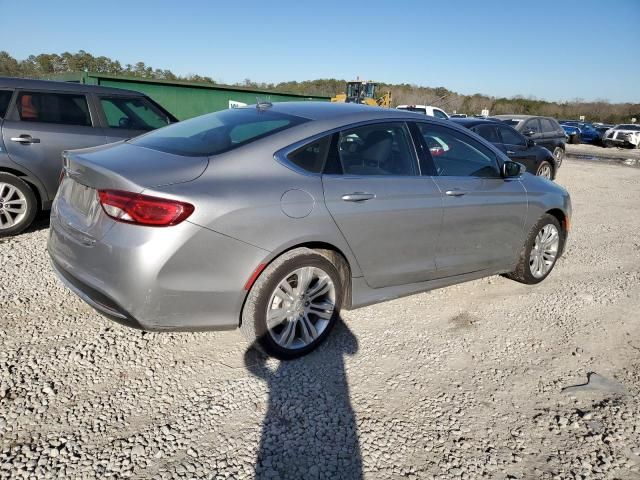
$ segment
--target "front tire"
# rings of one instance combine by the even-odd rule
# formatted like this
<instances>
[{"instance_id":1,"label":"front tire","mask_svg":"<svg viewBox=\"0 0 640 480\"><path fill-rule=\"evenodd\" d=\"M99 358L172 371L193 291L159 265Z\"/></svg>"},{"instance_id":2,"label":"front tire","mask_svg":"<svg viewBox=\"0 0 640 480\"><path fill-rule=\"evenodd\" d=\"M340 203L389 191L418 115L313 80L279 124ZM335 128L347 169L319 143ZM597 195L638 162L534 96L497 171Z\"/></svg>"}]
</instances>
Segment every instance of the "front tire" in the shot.
<instances>
[{"instance_id":1,"label":"front tire","mask_svg":"<svg viewBox=\"0 0 640 480\"><path fill-rule=\"evenodd\" d=\"M536 170L536 175L551 180L553 180L555 176L554 173L552 165L547 161L542 161L538 167L537 172Z\"/></svg>"},{"instance_id":2,"label":"front tire","mask_svg":"<svg viewBox=\"0 0 640 480\"><path fill-rule=\"evenodd\" d=\"M303 356L316 349L327 337L338 319L342 298L342 279L336 266L325 257L313 250L306 248L298 248L283 254L266 267L251 289L242 312L241 330L244 336L254 345L268 354L280 359L291 359Z\"/></svg>"},{"instance_id":3,"label":"front tire","mask_svg":"<svg viewBox=\"0 0 640 480\"><path fill-rule=\"evenodd\" d=\"M521 253L516 269L512 273L505 275L511 279L526 284L536 284L541 282L551 273L564 246L565 236L558 219L549 214L545 214L540 219L531 229Z\"/></svg>"},{"instance_id":4,"label":"front tire","mask_svg":"<svg viewBox=\"0 0 640 480\"><path fill-rule=\"evenodd\" d=\"M19 178L13 175L5 173L0 173L0 238L19 234L30 225L33 221L37 212L37 200L32 190L29 185Z\"/></svg>"}]
</instances>

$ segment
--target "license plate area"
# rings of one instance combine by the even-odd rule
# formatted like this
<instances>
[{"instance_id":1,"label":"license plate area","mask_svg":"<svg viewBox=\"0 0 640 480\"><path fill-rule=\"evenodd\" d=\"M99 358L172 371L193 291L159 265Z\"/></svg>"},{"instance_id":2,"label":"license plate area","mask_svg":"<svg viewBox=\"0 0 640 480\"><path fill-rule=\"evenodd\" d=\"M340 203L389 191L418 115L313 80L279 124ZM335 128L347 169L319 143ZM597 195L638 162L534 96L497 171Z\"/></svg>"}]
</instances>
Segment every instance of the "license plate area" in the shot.
<instances>
[{"instance_id":1,"label":"license plate area","mask_svg":"<svg viewBox=\"0 0 640 480\"><path fill-rule=\"evenodd\" d=\"M63 191L63 197L69 206L84 216L88 216L95 206L97 202L97 194L96 190L80 183L69 177L66 177L62 185Z\"/></svg>"}]
</instances>

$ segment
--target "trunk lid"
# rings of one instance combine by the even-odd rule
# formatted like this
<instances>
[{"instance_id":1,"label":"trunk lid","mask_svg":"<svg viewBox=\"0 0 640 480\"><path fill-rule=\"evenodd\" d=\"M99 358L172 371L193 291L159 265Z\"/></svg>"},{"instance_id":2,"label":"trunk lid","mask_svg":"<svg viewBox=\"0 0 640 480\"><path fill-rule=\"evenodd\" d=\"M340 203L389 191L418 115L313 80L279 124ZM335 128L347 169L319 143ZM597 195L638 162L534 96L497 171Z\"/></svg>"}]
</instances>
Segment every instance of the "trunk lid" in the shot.
<instances>
[{"instance_id":1,"label":"trunk lid","mask_svg":"<svg viewBox=\"0 0 640 480\"><path fill-rule=\"evenodd\" d=\"M98 189L112 189L138 193L148 188L188 182L198 178L208 166L208 157L185 157L136 146L123 142L117 144L64 152L65 173L52 208L52 226L82 244L89 246L102 238L114 223L102 210L97 193Z\"/></svg>"}]
</instances>

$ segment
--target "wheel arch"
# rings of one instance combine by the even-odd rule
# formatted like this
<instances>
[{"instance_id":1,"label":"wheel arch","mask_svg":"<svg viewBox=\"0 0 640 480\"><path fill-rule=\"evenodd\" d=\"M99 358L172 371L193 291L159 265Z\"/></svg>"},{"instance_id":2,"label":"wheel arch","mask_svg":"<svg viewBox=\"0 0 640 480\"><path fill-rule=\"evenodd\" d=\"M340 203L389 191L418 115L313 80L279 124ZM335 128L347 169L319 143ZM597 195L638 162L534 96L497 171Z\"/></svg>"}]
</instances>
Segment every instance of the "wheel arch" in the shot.
<instances>
[{"instance_id":1,"label":"wheel arch","mask_svg":"<svg viewBox=\"0 0 640 480\"><path fill-rule=\"evenodd\" d=\"M553 216L559 221L564 235L566 237L569 230L568 218L564 211L558 208L554 208L544 212Z\"/></svg>"}]
</instances>

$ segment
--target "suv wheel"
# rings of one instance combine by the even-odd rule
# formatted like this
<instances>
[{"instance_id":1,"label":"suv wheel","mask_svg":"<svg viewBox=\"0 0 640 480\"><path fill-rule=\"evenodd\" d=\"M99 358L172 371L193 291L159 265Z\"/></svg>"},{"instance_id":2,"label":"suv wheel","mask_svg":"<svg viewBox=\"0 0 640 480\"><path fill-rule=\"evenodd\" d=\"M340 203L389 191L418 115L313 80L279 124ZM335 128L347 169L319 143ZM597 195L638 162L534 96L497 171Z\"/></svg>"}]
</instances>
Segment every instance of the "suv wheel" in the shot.
<instances>
[{"instance_id":1,"label":"suv wheel","mask_svg":"<svg viewBox=\"0 0 640 480\"><path fill-rule=\"evenodd\" d=\"M0 173L0 237L15 235L21 232L31 224L37 212L37 201L35 196L29 185L19 178L13 175L5 173Z\"/></svg>"},{"instance_id":2,"label":"suv wheel","mask_svg":"<svg viewBox=\"0 0 640 480\"><path fill-rule=\"evenodd\" d=\"M262 273L251 289L242 312L241 330L247 339L255 346L269 354L281 359L293 359L311 352L325 340L337 320L342 300L342 284L341 277L335 265L326 258L315 251L307 248L299 248L290 251L275 259Z\"/></svg>"},{"instance_id":3,"label":"suv wheel","mask_svg":"<svg viewBox=\"0 0 640 480\"><path fill-rule=\"evenodd\" d=\"M553 173L553 169L551 165L548 161L542 161L539 166L537 170L536 175L551 180L553 180L554 176Z\"/></svg>"},{"instance_id":4,"label":"suv wheel","mask_svg":"<svg viewBox=\"0 0 640 480\"><path fill-rule=\"evenodd\" d=\"M553 155L556 160L556 168L560 167L564 157L565 151L562 147L555 147L553 151Z\"/></svg>"}]
</instances>

